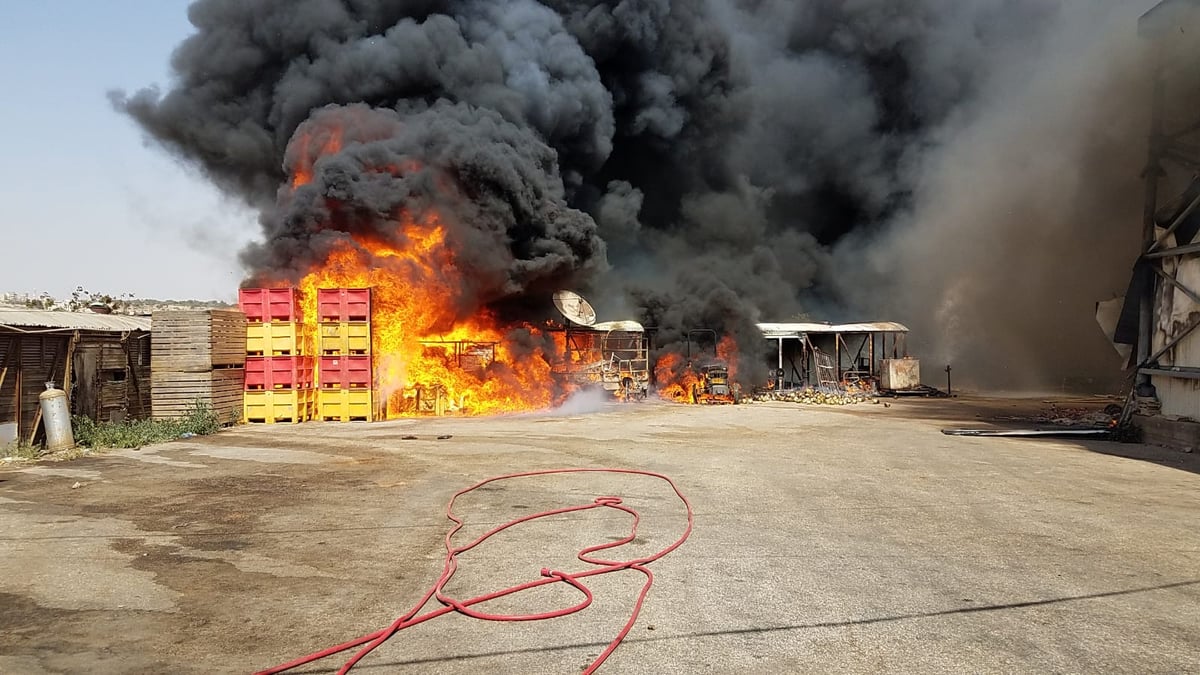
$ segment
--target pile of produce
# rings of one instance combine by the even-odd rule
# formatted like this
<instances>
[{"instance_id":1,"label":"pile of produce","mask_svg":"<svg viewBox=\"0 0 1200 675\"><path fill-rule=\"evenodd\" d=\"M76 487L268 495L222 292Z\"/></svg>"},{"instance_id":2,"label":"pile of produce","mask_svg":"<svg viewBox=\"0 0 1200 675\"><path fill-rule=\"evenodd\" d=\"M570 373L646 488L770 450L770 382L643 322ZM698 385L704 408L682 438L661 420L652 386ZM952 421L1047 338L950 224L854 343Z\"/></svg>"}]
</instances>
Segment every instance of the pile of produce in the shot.
<instances>
[{"instance_id":1,"label":"pile of produce","mask_svg":"<svg viewBox=\"0 0 1200 675\"><path fill-rule=\"evenodd\" d=\"M771 401L797 403L809 405L826 405L837 406L852 405L871 402L875 399L871 396L863 393L849 393L841 391L824 391L816 389L801 389L803 390L780 391L766 391L755 393L754 401L765 402Z\"/></svg>"}]
</instances>

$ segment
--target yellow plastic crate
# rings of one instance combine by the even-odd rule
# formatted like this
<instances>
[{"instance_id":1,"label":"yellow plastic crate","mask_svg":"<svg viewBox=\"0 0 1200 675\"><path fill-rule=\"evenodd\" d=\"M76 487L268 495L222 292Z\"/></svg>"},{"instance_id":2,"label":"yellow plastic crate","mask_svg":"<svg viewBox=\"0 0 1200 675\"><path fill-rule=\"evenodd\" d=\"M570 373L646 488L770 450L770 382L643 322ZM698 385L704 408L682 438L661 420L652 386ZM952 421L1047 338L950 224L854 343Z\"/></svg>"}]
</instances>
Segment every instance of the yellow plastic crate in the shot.
<instances>
[{"instance_id":1,"label":"yellow plastic crate","mask_svg":"<svg viewBox=\"0 0 1200 675\"><path fill-rule=\"evenodd\" d=\"M370 353L371 343L371 335L370 322L324 322L319 325L318 334L320 355L362 355Z\"/></svg>"},{"instance_id":2,"label":"yellow plastic crate","mask_svg":"<svg viewBox=\"0 0 1200 675\"><path fill-rule=\"evenodd\" d=\"M244 418L246 422L271 424L278 423L300 423L313 419L315 404L315 390L269 390L244 392Z\"/></svg>"},{"instance_id":3,"label":"yellow plastic crate","mask_svg":"<svg viewBox=\"0 0 1200 675\"><path fill-rule=\"evenodd\" d=\"M326 389L317 391L318 410L317 418L324 421L372 421L373 417L372 399L372 390L332 390Z\"/></svg>"},{"instance_id":4,"label":"yellow plastic crate","mask_svg":"<svg viewBox=\"0 0 1200 675\"><path fill-rule=\"evenodd\" d=\"M304 324L296 322L267 323L247 324L246 352L250 355L273 356L303 356L310 355L311 335Z\"/></svg>"}]
</instances>

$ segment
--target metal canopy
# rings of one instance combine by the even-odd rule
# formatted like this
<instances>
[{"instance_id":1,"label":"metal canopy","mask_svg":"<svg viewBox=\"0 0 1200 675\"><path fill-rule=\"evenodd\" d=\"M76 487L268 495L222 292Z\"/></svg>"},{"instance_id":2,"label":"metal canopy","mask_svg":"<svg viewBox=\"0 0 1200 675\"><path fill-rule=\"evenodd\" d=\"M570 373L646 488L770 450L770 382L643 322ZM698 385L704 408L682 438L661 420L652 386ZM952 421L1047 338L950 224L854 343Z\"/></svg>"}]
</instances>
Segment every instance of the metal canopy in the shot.
<instances>
[{"instance_id":1,"label":"metal canopy","mask_svg":"<svg viewBox=\"0 0 1200 675\"><path fill-rule=\"evenodd\" d=\"M775 375L775 388L781 390L799 383L812 384L812 376L816 374L819 386L834 386L848 376L852 382L877 377L880 359L907 357L907 350L904 346L909 329L901 323L883 321L833 324L825 322L761 323L756 324L765 339L776 342Z\"/></svg>"},{"instance_id":2,"label":"metal canopy","mask_svg":"<svg viewBox=\"0 0 1200 675\"><path fill-rule=\"evenodd\" d=\"M910 330L904 325L893 322L872 322L839 324L807 322L803 323L758 323L758 327L766 338L798 338L806 334L898 333L906 333Z\"/></svg>"}]
</instances>

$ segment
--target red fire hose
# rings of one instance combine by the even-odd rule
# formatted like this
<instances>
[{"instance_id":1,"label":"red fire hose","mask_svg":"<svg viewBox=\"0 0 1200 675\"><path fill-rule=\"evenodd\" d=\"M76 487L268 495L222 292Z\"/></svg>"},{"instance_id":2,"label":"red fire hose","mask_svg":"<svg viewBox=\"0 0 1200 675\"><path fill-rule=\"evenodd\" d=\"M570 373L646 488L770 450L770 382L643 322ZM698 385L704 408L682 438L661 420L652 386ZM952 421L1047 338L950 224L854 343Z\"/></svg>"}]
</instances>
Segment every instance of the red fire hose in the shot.
<instances>
[{"instance_id":1,"label":"red fire hose","mask_svg":"<svg viewBox=\"0 0 1200 675\"><path fill-rule=\"evenodd\" d=\"M634 625L653 582L653 575L645 565L663 557L683 544L693 529L693 513L691 504L671 479L658 473L628 469L571 468L536 471L503 475L486 479L454 494L446 508L446 516L455 523L444 538L446 554L443 573L437 581L411 609L385 628L358 638L262 671L256 675L281 673L356 647L363 647L337 671L344 675L364 657L401 630L452 612L457 612L474 618L493 621L532 621L566 616L588 607L593 599L592 592L580 581L589 577L625 570L636 570L646 577L631 616L622 629L585 671L585 675L594 673L622 642ZM624 505L619 497L601 496L589 503L546 511L522 517L493 528L467 544L455 547L452 538L465 524L453 513L455 502L459 497L490 483L517 478L568 473L600 473L640 475L665 480L686 507L687 526L678 540L653 555L625 561L615 561L592 557L596 553L632 542L637 535L640 516L636 510ZM630 533L620 540L585 548L578 553L577 559L596 567L573 573L542 569L542 578L465 600L459 600L445 594L444 588L458 569L457 556L476 547L494 535L518 524L545 517L589 510L595 508L610 508L627 513L633 518ZM571 607L546 612L518 615L492 614L472 609L474 605L553 583L569 584L584 596L579 603ZM443 606L419 615L420 609L435 597Z\"/></svg>"}]
</instances>

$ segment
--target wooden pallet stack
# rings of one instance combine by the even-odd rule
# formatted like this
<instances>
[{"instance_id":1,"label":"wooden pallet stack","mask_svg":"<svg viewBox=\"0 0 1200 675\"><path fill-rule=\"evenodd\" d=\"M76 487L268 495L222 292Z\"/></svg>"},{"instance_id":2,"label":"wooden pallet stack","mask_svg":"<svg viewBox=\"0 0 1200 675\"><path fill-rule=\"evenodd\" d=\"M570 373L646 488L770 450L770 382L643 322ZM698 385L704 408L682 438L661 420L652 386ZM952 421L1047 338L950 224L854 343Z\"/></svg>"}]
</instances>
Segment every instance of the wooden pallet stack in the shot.
<instances>
[{"instance_id":1,"label":"wooden pallet stack","mask_svg":"<svg viewBox=\"0 0 1200 675\"><path fill-rule=\"evenodd\" d=\"M225 423L234 423L240 417L243 401L246 319L242 312L235 310L180 310L153 312L152 317L151 362L151 384L152 414L155 419L167 419L181 417L198 403L210 406Z\"/></svg>"},{"instance_id":2,"label":"wooden pallet stack","mask_svg":"<svg viewBox=\"0 0 1200 675\"><path fill-rule=\"evenodd\" d=\"M311 337L303 321L298 290L293 288L267 288L263 289L240 289L239 305L247 318L243 339L246 368L243 417L249 423L299 423L312 419L316 405L314 360L311 354Z\"/></svg>"},{"instance_id":3,"label":"wooden pallet stack","mask_svg":"<svg viewBox=\"0 0 1200 675\"><path fill-rule=\"evenodd\" d=\"M317 418L326 421L369 421L373 420L373 369L371 349L371 289L318 289L317 307L319 344Z\"/></svg>"}]
</instances>

